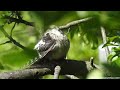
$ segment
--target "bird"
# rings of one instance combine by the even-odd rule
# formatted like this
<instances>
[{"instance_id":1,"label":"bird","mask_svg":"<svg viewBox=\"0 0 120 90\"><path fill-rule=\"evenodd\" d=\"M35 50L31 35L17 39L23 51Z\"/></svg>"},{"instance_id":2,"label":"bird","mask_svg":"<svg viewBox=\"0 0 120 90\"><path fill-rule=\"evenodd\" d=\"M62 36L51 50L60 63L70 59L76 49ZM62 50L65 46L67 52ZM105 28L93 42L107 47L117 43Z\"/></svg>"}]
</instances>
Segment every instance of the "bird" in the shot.
<instances>
[{"instance_id":1,"label":"bird","mask_svg":"<svg viewBox=\"0 0 120 90\"><path fill-rule=\"evenodd\" d=\"M63 31L62 31L57 27L53 27L55 28L51 28L46 31L43 35L42 37L36 45L35 44L34 50L36 50L38 54L40 60L41 59L49 61L51 61L55 60L53 61L61 60L65 59L70 47L70 42L66 35L65 35Z\"/></svg>"}]
</instances>

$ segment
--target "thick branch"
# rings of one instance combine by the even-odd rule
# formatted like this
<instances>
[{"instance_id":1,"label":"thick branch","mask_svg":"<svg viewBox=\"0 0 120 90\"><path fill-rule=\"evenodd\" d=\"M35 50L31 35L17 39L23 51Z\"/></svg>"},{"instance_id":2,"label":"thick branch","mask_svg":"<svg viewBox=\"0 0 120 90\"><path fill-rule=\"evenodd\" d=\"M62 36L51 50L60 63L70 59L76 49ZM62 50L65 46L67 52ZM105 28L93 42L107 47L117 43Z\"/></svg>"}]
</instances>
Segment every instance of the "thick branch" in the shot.
<instances>
[{"instance_id":1,"label":"thick branch","mask_svg":"<svg viewBox=\"0 0 120 90\"><path fill-rule=\"evenodd\" d=\"M40 78L39 77L49 73L50 71L51 70L47 68L43 68L41 69L29 69L21 70L10 72L8 72L0 73L0 79L31 79L29 78L34 79Z\"/></svg>"},{"instance_id":2,"label":"thick branch","mask_svg":"<svg viewBox=\"0 0 120 90\"><path fill-rule=\"evenodd\" d=\"M62 26L57 27L62 30L62 29L66 29L72 27L70 26L74 26L83 22L87 21L91 19L91 17L87 18L86 18L74 21Z\"/></svg>"},{"instance_id":3,"label":"thick branch","mask_svg":"<svg viewBox=\"0 0 120 90\"><path fill-rule=\"evenodd\" d=\"M14 79L25 79L32 78L30 79L39 78L39 76L41 76L51 74L53 75L54 74L54 70L55 66L59 65L61 68L60 75L74 75L80 77L78 76L85 78L88 73L89 72L95 68L93 67L92 67L90 62L86 61L82 61L70 60L64 60L63 62L63 60L57 63L58 62L50 62L46 64L47 63L40 63L33 65L30 67L23 70L20 70L12 72L8 72L0 73L0 79L11 79L9 78Z\"/></svg>"}]
</instances>

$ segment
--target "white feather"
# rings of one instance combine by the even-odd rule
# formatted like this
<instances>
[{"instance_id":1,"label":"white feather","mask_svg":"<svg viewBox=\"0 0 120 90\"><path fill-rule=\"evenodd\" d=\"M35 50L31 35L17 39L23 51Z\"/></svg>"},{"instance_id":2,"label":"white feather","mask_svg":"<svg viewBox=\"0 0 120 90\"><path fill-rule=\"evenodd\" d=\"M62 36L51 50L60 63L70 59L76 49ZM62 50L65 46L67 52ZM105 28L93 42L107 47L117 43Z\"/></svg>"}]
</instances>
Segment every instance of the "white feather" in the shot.
<instances>
[{"instance_id":1,"label":"white feather","mask_svg":"<svg viewBox=\"0 0 120 90\"><path fill-rule=\"evenodd\" d=\"M63 34L61 34L60 30L59 32L57 28L56 28L54 29L53 29L47 32L48 34L49 32L49 34L53 39L58 40L58 39L61 40L63 39ZM46 33L45 32L45 34L46 34Z\"/></svg>"},{"instance_id":2,"label":"white feather","mask_svg":"<svg viewBox=\"0 0 120 90\"><path fill-rule=\"evenodd\" d=\"M39 41L41 42L39 42L35 45L34 49L39 49L40 44L41 45L44 45L46 43L42 40Z\"/></svg>"}]
</instances>

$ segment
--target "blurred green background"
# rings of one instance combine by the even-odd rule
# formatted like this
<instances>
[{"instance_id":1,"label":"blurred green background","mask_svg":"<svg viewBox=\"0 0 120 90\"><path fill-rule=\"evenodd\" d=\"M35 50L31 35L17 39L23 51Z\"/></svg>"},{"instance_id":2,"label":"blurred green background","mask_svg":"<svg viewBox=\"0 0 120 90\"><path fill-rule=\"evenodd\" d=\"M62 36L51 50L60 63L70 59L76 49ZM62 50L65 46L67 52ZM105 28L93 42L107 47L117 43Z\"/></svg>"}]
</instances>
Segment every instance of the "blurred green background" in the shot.
<instances>
[{"instance_id":1,"label":"blurred green background","mask_svg":"<svg viewBox=\"0 0 120 90\"><path fill-rule=\"evenodd\" d=\"M98 47L101 43L102 45L102 40L100 28L102 26L104 26L106 30L108 36L114 36L119 34L119 29L120 25L119 21L120 17L120 11L21 11L21 15L25 21L34 22L35 26L35 27L30 26L20 23L16 25L13 31L13 38L21 44L28 48L33 49L35 44L39 41L43 33L52 25L54 25L59 26L64 25L72 21L89 17L93 17L93 19L80 24L74 27L71 27L69 32L67 35L70 41L70 48L68 53L67 56L68 59L81 60L85 60L89 61L90 57L94 57L95 59L94 63L99 64L98 51ZM0 68L1 72L4 71L12 70L16 70L24 67L30 60L34 58L31 53L30 55L18 47L11 43L7 43L7 44L0 45ZM9 15L9 12L7 11L0 11L0 25L4 24L5 22L5 20L1 18L3 14L4 15ZM10 31L14 23L10 23L12 24L6 24L4 27L4 28L9 35L10 33ZM3 43L8 40L8 37L7 39L1 31L0 34L0 43ZM68 29L64 32L67 33Z\"/></svg>"}]
</instances>

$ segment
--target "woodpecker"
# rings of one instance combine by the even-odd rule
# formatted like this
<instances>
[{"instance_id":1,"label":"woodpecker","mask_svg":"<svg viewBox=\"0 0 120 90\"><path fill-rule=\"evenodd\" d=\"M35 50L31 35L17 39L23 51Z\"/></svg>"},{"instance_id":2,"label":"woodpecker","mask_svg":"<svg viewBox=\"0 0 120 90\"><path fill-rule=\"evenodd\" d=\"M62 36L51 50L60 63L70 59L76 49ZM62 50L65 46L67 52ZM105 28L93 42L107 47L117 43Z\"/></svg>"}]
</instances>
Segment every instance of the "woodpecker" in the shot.
<instances>
[{"instance_id":1,"label":"woodpecker","mask_svg":"<svg viewBox=\"0 0 120 90\"><path fill-rule=\"evenodd\" d=\"M42 40L38 40L40 41L35 45L34 49L37 50L40 60L41 59L43 58L50 61L53 60L58 60L66 58L66 56L70 47L70 43L68 38L67 37L58 27L53 27L55 28L51 28L46 31L41 39Z\"/></svg>"}]
</instances>

